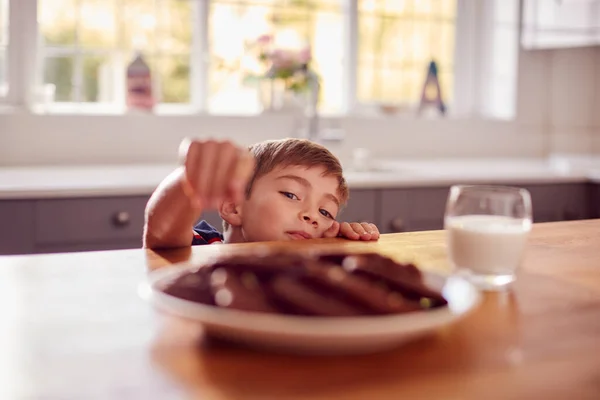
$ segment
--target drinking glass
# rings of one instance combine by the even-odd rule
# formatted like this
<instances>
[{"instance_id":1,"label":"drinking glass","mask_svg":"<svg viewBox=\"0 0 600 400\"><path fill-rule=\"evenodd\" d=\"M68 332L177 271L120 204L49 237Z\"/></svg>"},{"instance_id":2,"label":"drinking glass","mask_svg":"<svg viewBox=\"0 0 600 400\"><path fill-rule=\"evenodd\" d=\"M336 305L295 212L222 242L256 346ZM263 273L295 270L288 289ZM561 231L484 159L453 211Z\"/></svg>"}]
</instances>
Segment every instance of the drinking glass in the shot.
<instances>
[{"instance_id":1,"label":"drinking glass","mask_svg":"<svg viewBox=\"0 0 600 400\"><path fill-rule=\"evenodd\" d=\"M447 201L444 222L447 238L449 257L456 273L464 275L482 290L500 290L506 288L515 281L517 271L523 255L532 223L532 209L530 193L526 189L502 186L464 185L451 186Z\"/></svg>"}]
</instances>

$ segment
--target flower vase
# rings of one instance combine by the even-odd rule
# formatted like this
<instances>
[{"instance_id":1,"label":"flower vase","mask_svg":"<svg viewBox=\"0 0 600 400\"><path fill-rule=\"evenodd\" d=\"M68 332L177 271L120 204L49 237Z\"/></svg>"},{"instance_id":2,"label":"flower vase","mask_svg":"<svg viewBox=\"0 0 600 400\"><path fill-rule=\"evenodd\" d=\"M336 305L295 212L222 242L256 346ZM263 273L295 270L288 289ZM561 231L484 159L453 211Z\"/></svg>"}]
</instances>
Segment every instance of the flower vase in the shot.
<instances>
[{"instance_id":1,"label":"flower vase","mask_svg":"<svg viewBox=\"0 0 600 400\"><path fill-rule=\"evenodd\" d=\"M283 79L275 78L273 79L264 79L261 83L259 90L259 95L263 110L263 112L300 112L303 108L303 96L298 94L292 90L288 89L287 82Z\"/></svg>"}]
</instances>

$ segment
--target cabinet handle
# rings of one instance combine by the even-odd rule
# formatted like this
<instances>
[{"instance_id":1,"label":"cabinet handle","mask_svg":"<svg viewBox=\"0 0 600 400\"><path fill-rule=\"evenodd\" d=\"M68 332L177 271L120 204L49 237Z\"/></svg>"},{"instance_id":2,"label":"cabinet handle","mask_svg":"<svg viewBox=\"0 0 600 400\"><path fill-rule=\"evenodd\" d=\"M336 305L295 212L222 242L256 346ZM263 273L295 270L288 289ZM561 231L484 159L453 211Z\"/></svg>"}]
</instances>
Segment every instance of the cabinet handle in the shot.
<instances>
[{"instance_id":1,"label":"cabinet handle","mask_svg":"<svg viewBox=\"0 0 600 400\"><path fill-rule=\"evenodd\" d=\"M128 212L124 211L120 211L116 213L115 213L113 217L113 224L118 227L126 227L124 226L130 225L129 224L131 220L130 215Z\"/></svg>"},{"instance_id":2,"label":"cabinet handle","mask_svg":"<svg viewBox=\"0 0 600 400\"><path fill-rule=\"evenodd\" d=\"M398 217L393 219L392 219L390 223L390 227L393 233L397 233L404 232L405 230L404 221L402 218Z\"/></svg>"}]
</instances>

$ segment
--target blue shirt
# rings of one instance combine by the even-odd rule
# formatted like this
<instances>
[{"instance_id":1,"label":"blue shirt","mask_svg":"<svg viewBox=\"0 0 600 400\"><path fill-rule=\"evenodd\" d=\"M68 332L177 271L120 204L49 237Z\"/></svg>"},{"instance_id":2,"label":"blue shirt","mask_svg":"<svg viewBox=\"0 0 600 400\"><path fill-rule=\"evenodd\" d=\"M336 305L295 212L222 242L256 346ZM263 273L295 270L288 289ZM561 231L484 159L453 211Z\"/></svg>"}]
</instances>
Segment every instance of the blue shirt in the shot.
<instances>
[{"instance_id":1,"label":"blue shirt","mask_svg":"<svg viewBox=\"0 0 600 400\"><path fill-rule=\"evenodd\" d=\"M194 233L192 241L192 245L203 245L217 243L222 243L224 239L222 234L217 230L205 221L203 220L198 223L193 229Z\"/></svg>"}]
</instances>

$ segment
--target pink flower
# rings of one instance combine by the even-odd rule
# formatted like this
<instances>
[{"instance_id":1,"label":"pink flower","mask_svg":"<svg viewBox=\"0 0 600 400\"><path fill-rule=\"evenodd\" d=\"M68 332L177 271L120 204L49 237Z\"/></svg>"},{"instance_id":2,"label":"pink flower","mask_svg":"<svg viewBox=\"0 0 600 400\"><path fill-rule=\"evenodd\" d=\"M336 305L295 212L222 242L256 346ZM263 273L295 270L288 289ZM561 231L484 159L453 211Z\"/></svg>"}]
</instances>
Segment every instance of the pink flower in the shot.
<instances>
[{"instance_id":1,"label":"pink flower","mask_svg":"<svg viewBox=\"0 0 600 400\"><path fill-rule=\"evenodd\" d=\"M275 69L288 68L295 64L295 58L293 53L289 51L283 50L275 50L271 55L271 60Z\"/></svg>"},{"instance_id":2,"label":"pink flower","mask_svg":"<svg viewBox=\"0 0 600 400\"><path fill-rule=\"evenodd\" d=\"M308 64L311 60L312 56L311 51L311 47L307 46L299 52L298 57L298 59L299 63L304 64Z\"/></svg>"},{"instance_id":3,"label":"pink flower","mask_svg":"<svg viewBox=\"0 0 600 400\"><path fill-rule=\"evenodd\" d=\"M265 45L271 43L272 39L272 35L265 34L258 37L257 42L258 44Z\"/></svg>"}]
</instances>

